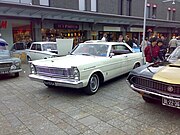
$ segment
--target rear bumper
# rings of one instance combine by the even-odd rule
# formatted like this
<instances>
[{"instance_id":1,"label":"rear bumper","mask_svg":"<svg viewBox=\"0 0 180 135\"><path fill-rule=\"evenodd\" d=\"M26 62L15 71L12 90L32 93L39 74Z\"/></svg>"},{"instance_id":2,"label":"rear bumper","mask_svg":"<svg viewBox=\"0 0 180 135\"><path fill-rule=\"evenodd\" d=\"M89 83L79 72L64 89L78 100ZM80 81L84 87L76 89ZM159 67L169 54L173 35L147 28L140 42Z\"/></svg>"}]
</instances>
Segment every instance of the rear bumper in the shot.
<instances>
[{"instance_id":1,"label":"rear bumper","mask_svg":"<svg viewBox=\"0 0 180 135\"><path fill-rule=\"evenodd\" d=\"M83 87L83 82L81 81L77 81L65 79L54 78L42 76L37 75L33 74L30 74L29 77L31 80L36 81L43 83L46 81L51 82L49 83L51 86L52 82L55 86L67 87L72 88L78 88L76 89L81 88Z\"/></svg>"}]
</instances>

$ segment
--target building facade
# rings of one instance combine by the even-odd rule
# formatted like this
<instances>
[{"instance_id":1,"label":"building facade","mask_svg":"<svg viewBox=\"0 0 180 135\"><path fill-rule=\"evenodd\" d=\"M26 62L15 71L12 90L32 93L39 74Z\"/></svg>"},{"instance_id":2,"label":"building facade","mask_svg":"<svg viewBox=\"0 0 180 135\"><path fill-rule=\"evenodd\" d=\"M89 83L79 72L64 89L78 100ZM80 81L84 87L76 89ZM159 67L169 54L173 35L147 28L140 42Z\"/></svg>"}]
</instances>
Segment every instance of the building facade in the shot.
<instances>
[{"instance_id":1,"label":"building facade","mask_svg":"<svg viewBox=\"0 0 180 135\"><path fill-rule=\"evenodd\" d=\"M1 0L0 5L1 8L0 13L0 32L5 39L6 39L10 46L17 42L26 42L35 41L50 40L55 41L56 38L74 38L74 44L90 39L101 39L103 33L107 32L110 41L116 41L120 34L125 35L129 35L131 38L136 37L140 43L142 39L143 26L144 6L144 0ZM160 36L162 35L168 38L172 38L172 35L176 35L180 34L180 7L180 2L175 2L175 4L171 2L162 2L162 0L149 0L146 6L147 10L146 35L147 36L155 35Z\"/></svg>"}]
</instances>

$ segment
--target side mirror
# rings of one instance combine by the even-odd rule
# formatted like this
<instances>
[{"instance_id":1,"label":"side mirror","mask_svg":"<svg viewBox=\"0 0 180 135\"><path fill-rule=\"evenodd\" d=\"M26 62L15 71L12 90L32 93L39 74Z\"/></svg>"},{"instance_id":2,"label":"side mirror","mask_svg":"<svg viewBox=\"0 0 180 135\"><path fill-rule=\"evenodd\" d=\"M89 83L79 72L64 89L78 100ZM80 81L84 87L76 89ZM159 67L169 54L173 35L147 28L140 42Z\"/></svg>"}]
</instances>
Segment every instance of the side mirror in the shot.
<instances>
[{"instance_id":1,"label":"side mirror","mask_svg":"<svg viewBox=\"0 0 180 135\"><path fill-rule=\"evenodd\" d=\"M111 52L109 56L111 59L112 57L112 56L116 55L112 52Z\"/></svg>"}]
</instances>

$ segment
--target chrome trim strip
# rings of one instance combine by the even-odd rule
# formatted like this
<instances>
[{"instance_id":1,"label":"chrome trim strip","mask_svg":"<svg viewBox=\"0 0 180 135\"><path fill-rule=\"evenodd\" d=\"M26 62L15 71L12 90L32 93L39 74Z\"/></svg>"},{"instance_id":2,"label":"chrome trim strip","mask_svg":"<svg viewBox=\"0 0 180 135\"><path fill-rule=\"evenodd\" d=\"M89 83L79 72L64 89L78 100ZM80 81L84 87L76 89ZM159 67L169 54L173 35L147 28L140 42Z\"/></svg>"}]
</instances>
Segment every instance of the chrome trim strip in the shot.
<instances>
[{"instance_id":1,"label":"chrome trim strip","mask_svg":"<svg viewBox=\"0 0 180 135\"><path fill-rule=\"evenodd\" d=\"M83 82L81 81L74 81L70 79L69 80L67 79L61 79L48 77L36 75L34 74L30 74L29 77L31 80L36 81L43 83L43 81L51 81L55 83L57 87L58 86L66 87L73 88L78 88L76 89L84 87L83 84Z\"/></svg>"},{"instance_id":2,"label":"chrome trim strip","mask_svg":"<svg viewBox=\"0 0 180 135\"><path fill-rule=\"evenodd\" d=\"M176 98L168 96L163 95L158 93L147 91L143 89L140 89L133 86L135 85L131 84L130 86L134 91L141 92L148 94L156 95L157 96L169 99L173 100L177 100L180 101L180 98Z\"/></svg>"}]
</instances>

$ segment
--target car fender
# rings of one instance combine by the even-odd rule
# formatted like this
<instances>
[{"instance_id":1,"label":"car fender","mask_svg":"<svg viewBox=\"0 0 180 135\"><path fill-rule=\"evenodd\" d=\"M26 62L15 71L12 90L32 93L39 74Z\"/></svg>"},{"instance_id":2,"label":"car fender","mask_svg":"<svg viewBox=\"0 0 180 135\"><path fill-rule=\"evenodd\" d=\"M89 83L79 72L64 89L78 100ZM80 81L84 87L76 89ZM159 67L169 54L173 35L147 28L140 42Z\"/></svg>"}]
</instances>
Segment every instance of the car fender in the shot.
<instances>
[{"instance_id":1,"label":"car fender","mask_svg":"<svg viewBox=\"0 0 180 135\"><path fill-rule=\"evenodd\" d=\"M84 83L84 87L86 87L87 86L90 79L90 78L93 74L98 72L98 73L102 74L102 76L103 78L99 78L102 79L99 81L103 82L104 80L104 77L105 77L103 72L99 69L94 69L96 70L91 70L86 80L85 79L83 85Z\"/></svg>"}]
</instances>

